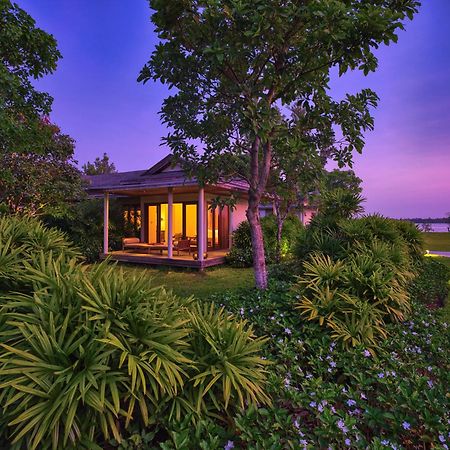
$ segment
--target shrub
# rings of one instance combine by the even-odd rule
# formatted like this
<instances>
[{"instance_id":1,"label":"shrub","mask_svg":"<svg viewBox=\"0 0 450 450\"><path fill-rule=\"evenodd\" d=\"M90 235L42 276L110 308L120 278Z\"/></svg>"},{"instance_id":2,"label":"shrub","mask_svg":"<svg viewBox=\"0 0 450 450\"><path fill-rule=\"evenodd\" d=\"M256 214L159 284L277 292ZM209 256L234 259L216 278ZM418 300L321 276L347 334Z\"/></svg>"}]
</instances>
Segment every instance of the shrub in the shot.
<instances>
[{"instance_id":1,"label":"shrub","mask_svg":"<svg viewBox=\"0 0 450 450\"><path fill-rule=\"evenodd\" d=\"M23 282L22 277L24 270L24 264L31 262L34 256L41 251L47 254L51 253L56 258L63 254L66 258L75 257L79 257L80 253L67 239L65 234L55 229L50 229L44 226L38 219L30 217L10 216L0 216L0 291L8 289L20 289Z\"/></svg>"},{"instance_id":2,"label":"shrub","mask_svg":"<svg viewBox=\"0 0 450 450\"><path fill-rule=\"evenodd\" d=\"M103 253L103 204L101 199L91 199L79 202L73 205L71 211L72 217L44 217L45 223L51 227L55 227L66 233L69 238L80 250L87 262L92 263L98 261L101 253ZM115 198L110 199L109 244L111 250L117 250L121 249L122 243L121 239L127 236L131 236L135 233L125 223L122 212L122 206Z\"/></svg>"},{"instance_id":3,"label":"shrub","mask_svg":"<svg viewBox=\"0 0 450 450\"><path fill-rule=\"evenodd\" d=\"M319 325L330 329L333 338L341 341L344 346L351 346L365 345L371 347L376 346L381 339L386 337L386 321L399 320L404 319L404 314L409 311L409 299L405 288L406 278L402 279L389 268L385 266L368 253L363 253L344 260L333 262L328 256L318 255L312 256L310 261L304 263L304 274L293 288L299 299L296 307L311 320L317 321Z\"/></svg>"},{"instance_id":4,"label":"shrub","mask_svg":"<svg viewBox=\"0 0 450 450\"><path fill-rule=\"evenodd\" d=\"M227 257L227 261L234 267L249 267L253 265L253 261L250 228L248 221L243 221L233 233L233 245ZM271 215L261 218L261 224L263 232L266 263L270 264L275 263L277 235L277 226L275 216ZM294 216L290 216L284 221L281 245L281 251L282 257L287 258L291 256L293 247L298 235L303 227L299 219Z\"/></svg>"},{"instance_id":5,"label":"shrub","mask_svg":"<svg viewBox=\"0 0 450 450\"><path fill-rule=\"evenodd\" d=\"M89 448L113 438L120 443L124 432L131 424L143 427L159 424L162 429L183 416L197 422L210 414L223 419L245 403L268 402L264 389L266 363L257 355L265 340L255 337L245 321L235 319L212 305L206 310L196 305L192 299L181 299L161 288L152 288L145 273L127 278L122 271L105 263L90 268L79 264L79 259L69 257L63 250L58 255L42 250L30 253L22 265L21 281L28 287L20 293L4 292L0 314L0 398L3 410L0 419L0 434L15 448ZM43 229L43 235L55 237L52 231ZM25 219L25 226L36 224Z\"/></svg>"},{"instance_id":6,"label":"shrub","mask_svg":"<svg viewBox=\"0 0 450 450\"><path fill-rule=\"evenodd\" d=\"M450 268L444 264L430 257L428 257L423 259L422 263L419 270L419 274L414 280L411 286L411 295L419 301L431 306L443 306L449 291L448 280L450 280Z\"/></svg>"}]
</instances>

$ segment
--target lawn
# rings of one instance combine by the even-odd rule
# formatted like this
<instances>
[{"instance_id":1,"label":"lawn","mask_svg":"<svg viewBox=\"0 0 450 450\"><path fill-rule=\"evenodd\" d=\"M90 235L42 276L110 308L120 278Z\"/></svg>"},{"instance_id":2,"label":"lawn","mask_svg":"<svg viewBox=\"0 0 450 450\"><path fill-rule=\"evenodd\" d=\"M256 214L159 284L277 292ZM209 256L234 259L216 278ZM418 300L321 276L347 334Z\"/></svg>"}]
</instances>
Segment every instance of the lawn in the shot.
<instances>
[{"instance_id":1,"label":"lawn","mask_svg":"<svg viewBox=\"0 0 450 450\"><path fill-rule=\"evenodd\" d=\"M444 320L450 323L450 292L448 296L448 297L443 309L441 311L441 315ZM440 257L438 258L437 258L441 263L446 264L450 269L450 258ZM450 284L450 279L449 282Z\"/></svg>"},{"instance_id":2,"label":"lawn","mask_svg":"<svg viewBox=\"0 0 450 450\"><path fill-rule=\"evenodd\" d=\"M429 250L440 251L450 251L450 232L432 232L430 233L422 233L424 238L425 244L425 249Z\"/></svg>"},{"instance_id":3,"label":"lawn","mask_svg":"<svg viewBox=\"0 0 450 450\"><path fill-rule=\"evenodd\" d=\"M252 268L237 269L225 266L209 269L203 272L178 269L158 268L152 268L133 265L120 265L126 272L131 274L136 271L141 272L145 272L152 281L154 286L159 286L163 285L170 289L179 296L188 296L193 295L198 298L207 298L213 294L221 293L225 291L235 291L244 288L250 289L254 286L253 273Z\"/></svg>"}]
</instances>

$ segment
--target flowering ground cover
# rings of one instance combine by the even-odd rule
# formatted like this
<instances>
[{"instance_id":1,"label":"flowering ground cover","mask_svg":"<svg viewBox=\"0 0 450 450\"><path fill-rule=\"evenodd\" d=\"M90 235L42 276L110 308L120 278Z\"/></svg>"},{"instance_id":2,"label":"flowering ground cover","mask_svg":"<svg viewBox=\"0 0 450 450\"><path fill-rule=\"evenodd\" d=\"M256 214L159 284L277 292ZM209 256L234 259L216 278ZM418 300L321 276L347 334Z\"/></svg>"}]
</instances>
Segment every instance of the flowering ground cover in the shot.
<instances>
[{"instance_id":1,"label":"flowering ground cover","mask_svg":"<svg viewBox=\"0 0 450 450\"><path fill-rule=\"evenodd\" d=\"M247 448L264 449L303 448L308 449L323 448L422 449L427 448L448 449L450 438L450 417L448 393L450 382L450 330L447 323L439 319L437 314L414 301L412 315L404 323L388 325L389 337L374 351L359 347L345 351L317 326L302 320L295 311L286 285L279 284L266 293L221 296L220 301L230 309L255 324L259 333L271 336L265 357L273 363L270 367L270 389L273 400L272 407L258 409L250 408L236 417L236 428L227 441L227 448Z\"/></svg>"}]
</instances>

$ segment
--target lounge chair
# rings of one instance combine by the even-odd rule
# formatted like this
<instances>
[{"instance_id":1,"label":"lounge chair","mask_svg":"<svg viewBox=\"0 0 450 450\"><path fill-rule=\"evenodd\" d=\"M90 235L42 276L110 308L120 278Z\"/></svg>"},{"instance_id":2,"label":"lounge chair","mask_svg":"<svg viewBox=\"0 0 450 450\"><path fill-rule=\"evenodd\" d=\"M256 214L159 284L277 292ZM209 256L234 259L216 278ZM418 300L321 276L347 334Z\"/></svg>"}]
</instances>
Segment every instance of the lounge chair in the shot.
<instances>
[{"instance_id":1,"label":"lounge chair","mask_svg":"<svg viewBox=\"0 0 450 450\"><path fill-rule=\"evenodd\" d=\"M141 242L139 238L133 237L129 237L131 238L122 238L122 250L145 250L149 251L151 249L152 245L147 243Z\"/></svg>"}]
</instances>

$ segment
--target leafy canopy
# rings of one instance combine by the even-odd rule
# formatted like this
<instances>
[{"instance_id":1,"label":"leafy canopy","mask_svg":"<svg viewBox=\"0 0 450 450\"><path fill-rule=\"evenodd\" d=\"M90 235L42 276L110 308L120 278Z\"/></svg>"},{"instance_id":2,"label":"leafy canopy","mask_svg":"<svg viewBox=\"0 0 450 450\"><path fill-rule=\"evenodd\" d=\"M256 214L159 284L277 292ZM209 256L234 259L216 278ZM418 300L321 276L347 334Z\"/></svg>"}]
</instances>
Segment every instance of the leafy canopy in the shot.
<instances>
[{"instance_id":1,"label":"leafy canopy","mask_svg":"<svg viewBox=\"0 0 450 450\"><path fill-rule=\"evenodd\" d=\"M229 157L249 154L256 144L270 142L280 128L280 113L286 105L298 104L309 114L316 110L323 122L329 121L333 104L327 92L330 68L337 67L341 75L350 69L358 69L366 74L376 69L378 61L373 52L379 45L397 41L397 31L403 28L403 20L413 17L419 6L419 0L392 1L388 0L363 1L359 0L301 1L259 0L177 0L169 2L162 0L151 0L150 5L155 10L152 19L161 40L148 63L141 72L139 80L157 79L173 88L173 94L165 100L161 112L163 120L173 131L164 139L175 155L193 163L192 170L208 179L226 173L240 172L239 161L229 162ZM367 89L354 96L348 96L346 101L353 106L353 121L349 120L342 124L342 132L349 138L345 144L331 156L342 164L350 162L352 150L362 151L363 143L361 133L367 126L366 107L375 103L375 94ZM264 158L271 158L265 154L259 156L261 173ZM249 172L248 164L244 164L244 174Z\"/></svg>"},{"instance_id":2,"label":"leafy canopy","mask_svg":"<svg viewBox=\"0 0 450 450\"><path fill-rule=\"evenodd\" d=\"M34 151L38 152L50 137L48 128L42 122L41 118L49 114L51 109L52 99L49 94L38 91L31 82L51 73L56 69L56 64L61 55L57 48L56 40L51 35L36 27L35 20L17 5L8 0L0 0L0 152L29 150L32 145Z\"/></svg>"},{"instance_id":3,"label":"leafy canopy","mask_svg":"<svg viewBox=\"0 0 450 450\"><path fill-rule=\"evenodd\" d=\"M377 95L368 88L347 97L341 102L334 102L329 93L330 70L336 67L341 75L349 70L358 69L366 74L376 69L378 61L373 52L379 45L397 41L397 29L402 29L404 19L413 17L420 4L418 0L307 0L301 1L287 0L149 0L154 12L152 19L161 42L156 47L149 62L141 71L138 81L158 80L173 88L173 94L164 100L161 112L163 121L172 130L164 140L177 158L182 161L189 175L194 175L202 182L212 182L221 177L239 177L249 182L247 217L250 223L256 286L262 289L267 288L267 274L258 208L265 192L277 152L276 139L290 128L290 119L286 112L287 108L300 108L308 120L312 118L313 128L306 131L298 126L294 134L300 141L310 135L325 139L325 143L317 142L313 149L317 151L326 150L328 158L333 158L340 166L351 165L353 151L361 152L364 144L363 133L374 126L368 109L376 105ZM301 154L302 145L289 147L297 155Z\"/></svg>"},{"instance_id":4,"label":"leafy canopy","mask_svg":"<svg viewBox=\"0 0 450 450\"><path fill-rule=\"evenodd\" d=\"M57 217L72 215L71 201L76 201L84 196L81 175L75 164L73 157L74 149L74 140L69 136L62 133L58 126L43 120L40 125L45 128L47 139L39 152L30 151L16 152L0 152L0 166L2 170L0 174L0 209L9 213L24 213L34 215L39 214Z\"/></svg>"},{"instance_id":5,"label":"leafy canopy","mask_svg":"<svg viewBox=\"0 0 450 450\"><path fill-rule=\"evenodd\" d=\"M97 157L92 163L88 161L87 163L82 166L83 173L87 175L95 175L116 173L117 171L114 163L110 161L109 157L105 152L102 157L103 158Z\"/></svg>"}]
</instances>

